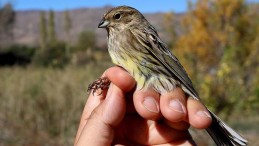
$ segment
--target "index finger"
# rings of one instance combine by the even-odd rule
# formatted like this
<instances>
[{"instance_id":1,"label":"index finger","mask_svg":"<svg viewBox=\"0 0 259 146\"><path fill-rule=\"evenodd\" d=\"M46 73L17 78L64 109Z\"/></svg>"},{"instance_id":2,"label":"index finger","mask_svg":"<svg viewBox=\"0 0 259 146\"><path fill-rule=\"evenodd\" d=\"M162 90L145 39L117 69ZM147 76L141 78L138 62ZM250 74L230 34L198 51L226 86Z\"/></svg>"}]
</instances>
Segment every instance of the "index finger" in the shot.
<instances>
[{"instance_id":1,"label":"index finger","mask_svg":"<svg viewBox=\"0 0 259 146\"><path fill-rule=\"evenodd\" d=\"M136 82L134 78L125 70L121 67L115 66L110 68L105 71L104 75L109 78L110 81L125 92L128 92L133 90L136 84Z\"/></svg>"},{"instance_id":2,"label":"index finger","mask_svg":"<svg viewBox=\"0 0 259 146\"><path fill-rule=\"evenodd\" d=\"M113 67L112 67L106 70L101 77L106 77L114 84L124 91L127 92L131 91L135 86L136 83L132 76L130 76L130 74L122 68L117 66ZM92 90L88 98L83 111L80 122L76 137L76 141L77 140L83 128L91 114L94 109L105 99L107 91L107 89L106 89L101 92L103 93L99 95L97 94L92 94Z\"/></svg>"},{"instance_id":3,"label":"index finger","mask_svg":"<svg viewBox=\"0 0 259 146\"><path fill-rule=\"evenodd\" d=\"M107 88L104 92L103 90L103 94L97 95L99 94L92 94L93 91L92 90L88 98L83 111L80 121L78 129L76 136L75 141L77 141L85 125L93 110L104 100L107 90Z\"/></svg>"}]
</instances>

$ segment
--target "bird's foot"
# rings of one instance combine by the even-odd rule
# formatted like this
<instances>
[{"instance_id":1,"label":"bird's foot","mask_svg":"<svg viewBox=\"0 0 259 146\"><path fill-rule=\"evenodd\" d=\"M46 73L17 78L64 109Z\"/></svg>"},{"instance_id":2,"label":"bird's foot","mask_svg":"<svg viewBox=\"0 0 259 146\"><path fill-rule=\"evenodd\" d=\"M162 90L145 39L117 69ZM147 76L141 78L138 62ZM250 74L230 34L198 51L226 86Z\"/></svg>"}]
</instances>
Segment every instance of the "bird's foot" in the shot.
<instances>
[{"instance_id":1,"label":"bird's foot","mask_svg":"<svg viewBox=\"0 0 259 146\"><path fill-rule=\"evenodd\" d=\"M94 81L93 83L89 84L88 88L88 92L92 90L93 90L92 92L94 96L94 93L99 92L98 95L98 96L102 94L104 92L101 92L105 89L108 89L110 85L111 82L110 81L107 77L102 77L104 78L100 78Z\"/></svg>"}]
</instances>

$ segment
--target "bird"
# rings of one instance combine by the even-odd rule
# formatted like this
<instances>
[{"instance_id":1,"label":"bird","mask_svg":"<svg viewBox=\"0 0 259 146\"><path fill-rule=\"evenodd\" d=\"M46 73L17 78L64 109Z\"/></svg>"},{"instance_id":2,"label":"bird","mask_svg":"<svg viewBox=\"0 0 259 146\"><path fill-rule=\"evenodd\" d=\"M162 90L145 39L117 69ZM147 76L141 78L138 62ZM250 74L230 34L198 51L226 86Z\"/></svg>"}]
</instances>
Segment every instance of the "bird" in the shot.
<instances>
[{"instance_id":1,"label":"bird","mask_svg":"<svg viewBox=\"0 0 259 146\"><path fill-rule=\"evenodd\" d=\"M98 26L99 28L103 28L107 30L107 35L108 51L113 63L125 69L137 81L136 90L148 88L152 88L156 91L161 94L171 91L177 87L179 87L188 95L192 98L201 102L200 98L197 92L194 88L192 82L187 73L174 54L169 50L167 46L160 38L156 30L146 19L143 14L133 7L127 6L118 6L107 11L103 16ZM236 132L212 112L208 109L209 112L212 118L212 123L206 130L218 146L246 146L248 141ZM100 89L107 88L109 83L106 78L101 78L90 84L88 90L93 89L93 93Z\"/></svg>"}]
</instances>

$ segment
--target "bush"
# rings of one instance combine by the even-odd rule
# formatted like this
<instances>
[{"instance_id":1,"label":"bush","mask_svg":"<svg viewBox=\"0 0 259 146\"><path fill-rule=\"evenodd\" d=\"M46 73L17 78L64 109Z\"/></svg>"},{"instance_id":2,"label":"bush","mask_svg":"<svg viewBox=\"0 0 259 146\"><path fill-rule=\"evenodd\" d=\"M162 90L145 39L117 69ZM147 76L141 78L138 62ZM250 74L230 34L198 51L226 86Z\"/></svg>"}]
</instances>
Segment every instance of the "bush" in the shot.
<instances>
[{"instance_id":1,"label":"bush","mask_svg":"<svg viewBox=\"0 0 259 146\"><path fill-rule=\"evenodd\" d=\"M79 34L79 35L76 46L77 51L78 50L83 50L92 49L96 48L96 37L94 32L87 30L83 31Z\"/></svg>"},{"instance_id":2,"label":"bush","mask_svg":"<svg viewBox=\"0 0 259 146\"><path fill-rule=\"evenodd\" d=\"M70 57L68 53L67 54L66 44L63 42L57 42L48 46L46 49L42 50L38 50L34 57L34 62L36 65L45 66L57 67L61 68L65 66L65 65L69 63L69 59Z\"/></svg>"},{"instance_id":3,"label":"bush","mask_svg":"<svg viewBox=\"0 0 259 146\"><path fill-rule=\"evenodd\" d=\"M36 48L32 47L30 47L23 45L13 45L5 48L1 48L0 51L0 66L4 66L19 65L26 65L30 63L34 55Z\"/></svg>"}]
</instances>

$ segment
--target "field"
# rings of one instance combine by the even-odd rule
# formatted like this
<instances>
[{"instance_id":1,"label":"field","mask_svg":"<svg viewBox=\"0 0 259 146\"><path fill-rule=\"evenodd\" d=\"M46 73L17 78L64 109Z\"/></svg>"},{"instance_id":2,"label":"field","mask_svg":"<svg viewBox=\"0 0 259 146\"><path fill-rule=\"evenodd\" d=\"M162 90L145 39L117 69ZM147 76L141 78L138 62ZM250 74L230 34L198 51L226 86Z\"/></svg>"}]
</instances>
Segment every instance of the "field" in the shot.
<instances>
[{"instance_id":1,"label":"field","mask_svg":"<svg viewBox=\"0 0 259 146\"><path fill-rule=\"evenodd\" d=\"M67 146L72 145L76 132L81 113L85 102L87 98L87 87L90 82L101 75L104 69L112 65L109 63L103 64L96 64L92 63L87 65L78 67L68 66L63 69L44 68L32 67L6 67L0 68L0 130L0 146L8 145L9 146L42 146L46 145L51 146ZM243 135L249 139L251 145L258 145L259 117L251 115L246 117L241 117L242 115L231 117L228 122ZM197 130L192 130L193 136L200 145L211 145L211 142L207 142L208 136L203 132L197 132Z\"/></svg>"},{"instance_id":2,"label":"field","mask_svg":"<svg viewBox=\"0 0 259 146\"><path fill-rule=\"evenodd\" d=\"M76 132L78 124L84 104L87 98L87 90L88 84L100 75L108 65L108 64L102 66L98 64L90 64L83 67L68 67L63 69L41 68L28 67L28 68L15 67L9 68L0 68L0 117L0 145L21 145L31 146L40 145L72 145Z\"/></svg>"}]
</instances>

